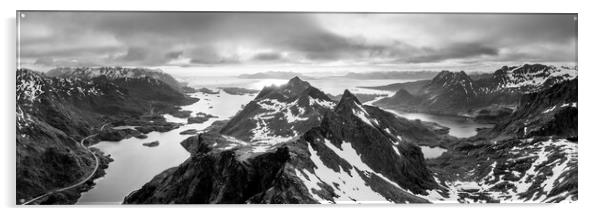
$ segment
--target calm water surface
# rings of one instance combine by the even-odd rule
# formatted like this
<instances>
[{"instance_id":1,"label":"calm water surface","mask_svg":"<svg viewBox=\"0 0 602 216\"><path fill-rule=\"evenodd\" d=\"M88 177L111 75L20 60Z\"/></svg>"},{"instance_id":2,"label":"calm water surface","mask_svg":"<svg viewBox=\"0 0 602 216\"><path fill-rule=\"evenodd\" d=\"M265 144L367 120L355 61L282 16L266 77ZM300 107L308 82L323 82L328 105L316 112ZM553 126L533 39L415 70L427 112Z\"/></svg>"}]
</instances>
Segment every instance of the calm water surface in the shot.
<instances>
[{"instance_id":1,"label":"calm water surface","mask_svg":"<svg viewBox=\"0 0 602 216\"><path fill-rule=\"evenodd\" d=\"M230 95L222 92L214 95L199 93L191 95L200 99L197 103L181 108L191 111L195 114L201 112L219 116L218 119L213 118L207 122L200 124L189 124L165 133L153 132L147 134L148 138L143 139L133 138L125 139L118 142L99 142L95 147L112 156L114 162L110 163L105 176L95 181L96 185L92 190L82 194L82 197L78 200L78 204L119 204L131 192L140 188L157 174L169 168L177 166L183 162L189 157L189 153L180 145L181 141L192 135L180 135L179 133L188 129L203 130L216 120L223 119L233 116L242 106L254 98L254 95ZM159 141L160 145L156 147L146 147L141 144L152 141ZM186 122L186 120L166 115L166 120L174 122ZM121 126L116 129L132 128L127 126Z\"/></svg>"},{"instance_id":2,"label":"calm water surface","mask_svg":"<svg viewBox=\"0 0 602 216\"><path fill-rule=\"evenodd\" d=\"M476 129L478 128L493 127L493 124L486 124L475 122L474 120L467 118L454 116L436 115L429 114L423 113L409 113L403 112L387 109L387 111L397 114L397 115L411 120L418 119L424 121L435 122L446 127L450 128L449 134L456 137L463 138L470 137L476 135L477 133Z\"/></svg>"}]
</instances>

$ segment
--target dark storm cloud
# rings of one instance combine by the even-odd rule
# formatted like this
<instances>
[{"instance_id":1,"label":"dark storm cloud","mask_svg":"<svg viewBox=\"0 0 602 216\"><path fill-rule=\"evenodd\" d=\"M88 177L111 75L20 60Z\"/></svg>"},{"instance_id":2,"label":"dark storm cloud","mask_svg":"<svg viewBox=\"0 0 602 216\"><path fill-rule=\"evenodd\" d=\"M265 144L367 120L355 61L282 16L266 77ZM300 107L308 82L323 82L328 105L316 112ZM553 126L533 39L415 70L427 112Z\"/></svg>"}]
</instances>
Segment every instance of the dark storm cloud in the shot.
<instances>
[{"instance_id":1,"label":"dark storm cloud","mask_svg":"<svg viewBox=\"0 0 602 216\"><path fill-rule=\"evenodd\" d=\"M263 52L265 53L260 53L255 55L253 58L254 60L263 61L267 61L282 60L283 58L282 54L275 52Z\"/></svg>"},{"instance_id":2,"label":"dark storm cloud","mask_svg":"<svg viewBox=\"0 0 602 216\"><path fill-rule=\"evenodd\" d=\"M144 48L138 47L130 47L125 55L119 57L115 60L127 61L125 62L132 61L130 62L142 61L146 59L149 53L149 51Z\"/></svg>"},{"instance_id":3,"label":"dark storm cloud","mask_svg":"<svg viewBox=\"0 0 602 216\"><path fill-rule=\"evenodd\" d=\"M453 44L452 46L441 49L437 49L427 48L422 51L426 54L412 56L408 58L403 58L399 60L402 62L415 63L434 62L438 62L443 60L454 59L459 59L472 57L485 56L495 56L499 54L499 50L496 48L487 46L483 44L473 43L465 43L461 44Z\"/></svg>"},{"instance_id":4,"label":"dark storm cloud","mask_svg":"<svg viewBox=\"0 0 602 216\"><path fill-rule=\"evenodd\" d=\"M189 50L183 53L183 56L188 56L190 59L190 63L195 64L203 64L207 65L222 64L236 64L240 63L239 56L235 55L230 55L228 56L220 54L217 50L212 47L208 46L206 47L197 47Z\"/></svg>"},{"instance_id":5,"label":"dark storm cloud","mask_svg":"<svg viewBox=\"0 0 602 216\"><path fill-rule=\"evenodd\" d=\"M306 35L302 37L297 37L289 38L283 42L283 46L299 52L304 53L305 57L311 60L337 60L343 58L387 57L392 55L404 53L404 51L398 47L394 43L386 45L378 44L367 44L363 38L346 37L327 32L323 32L318 34Z\"/></svg>"},{"instance_id":6,"label":"dark storm cloud","mask_svg":"<svg viewBox=\"0 0 602 216\"><path fill-rule=\"evenodd\" d=\"M570 48L576 46L576 23L573 15L465 14L328 14L282 13L170 13L70 12L28 12L26 18L21 21L21 57L38 64L66 63L111 65L116 64L154 66L169 64L200 64L204 65L223 64L241 64L259 62L327 63L333 61L359 61L376 64L380 62L413 63L433 63L451 60L468 61L483 59L490 61L524 61L528 59L537 59L541 61L572 61L576 59L576 52ZM365 24L365 20L372 24L386 27L373 29ZM352 33L345 31L349 26L360 30ZM341 22L325 22L340 18Z\"/></svg>"},{"instance_id":7,"label":"dark storm cloud","mask_svg":"<svg viewBox=\"0 0 602 216\"><path fill-rule=\"evenodd\" d=\"M236 58L226 57L220 57L218 58L195 58L190 60L190 63L197 64L211 65L220 64L237 64L241 62Z\"/></svg>"}]
</instances>

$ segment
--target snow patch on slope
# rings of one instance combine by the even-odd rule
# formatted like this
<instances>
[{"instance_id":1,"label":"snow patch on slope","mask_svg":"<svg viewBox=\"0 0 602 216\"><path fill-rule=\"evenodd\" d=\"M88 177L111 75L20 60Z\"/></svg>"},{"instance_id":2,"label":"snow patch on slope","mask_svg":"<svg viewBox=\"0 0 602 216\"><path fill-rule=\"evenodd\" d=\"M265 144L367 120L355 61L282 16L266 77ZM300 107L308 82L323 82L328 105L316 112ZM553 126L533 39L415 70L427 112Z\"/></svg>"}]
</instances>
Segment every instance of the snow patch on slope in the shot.
<instances>
[{"instance_id":1,"label":"snow patch on slope","mask_svg":"<svg viewBox=\"0 0 602 216\"><path fill-rule=\"evenodd\" d=\"M370 168L366 169L367 165L360 161L356 161L359 157L355 151L351 148L350 144L345 146L344 150L340 150L332 145L327 139L325 141L331 150L336 150L337 155L350 157L348 158L342 158L356 168L350 170L350 174L343 171L342 166L339 170L342 172L337 172L329 168L325 165L317 154L317 151L313 149L311 145L308 145L311 160L316 167L313 174L307 170L295 170L297 175L303 182L314 199L324 204L332 204L331 200L326 200L320 197L315 191L320 191L324 189L318 184L325 184L330 186L339 197L333 197L334 203L391 203L385 197L373 190L363 179L358 171L362 171L364 175L371 175Z\"/></svg>"},{"instance_id":2,"label":"snow patch on slope","mask_svg":"<svg viewBox=\"0 0 602 216\"><path fill-rule=\"evenodd\" d=\"M432 202L475 202L475 200L469 199L465 199L460 195L485 195L495 200L506 203L524 202L529 203L536 203L553 201L571 202L577 198L570 195L566 192L553 196L549 196L553 189L565 180L566 172L570 171L572 166L576 166L577 160L577 143L569 141L565 139L540 141L532 144L531 140L527 139L524 146L515 146L507 153L514 157L506 161L495 161L491 164L489 173L478 181L466 181L444 182L440 185L448 189L448 196L443 196L443 190L436 190L426 191L430 195L421 197L428 199ZM495 170L504 162L530 159L534 161L529 164L529 168L524 173L514 170L507 170L496 174ZM501 184L507 184L509 189L502 190L493 188ZM485 200L476 200L476 202L485 202ZM506 178L503 175L511 175ZM529 193L536 189L534 193Z\"/></svg>"}]
</instances>

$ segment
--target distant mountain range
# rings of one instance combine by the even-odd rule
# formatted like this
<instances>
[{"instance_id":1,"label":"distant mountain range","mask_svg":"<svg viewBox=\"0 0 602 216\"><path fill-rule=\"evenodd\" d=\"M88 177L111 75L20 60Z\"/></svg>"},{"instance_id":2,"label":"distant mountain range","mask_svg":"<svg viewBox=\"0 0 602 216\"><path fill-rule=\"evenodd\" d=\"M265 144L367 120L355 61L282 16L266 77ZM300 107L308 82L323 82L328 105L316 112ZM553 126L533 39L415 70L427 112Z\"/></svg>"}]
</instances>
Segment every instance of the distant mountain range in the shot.
<instances>
[{"instance_id":1,"label":"distant mountain range","mask_svg":"<svg viewBox=\"0 0 602 216\"><path fill-rule=\"evenodd\" d=\"M307 80L315 79L316 78L310 76L306 76L301 73L291 72L286 72L271 71L267 72L263 72L248 74L242 74L238 76L238 78L247 79L290 79L294 77L300 77Z\"/></svg>"},{"instance_id":2,"label":"distant mountain range","mask_svg":"<svg viewBox=\"0 0 602 216\"><path fill-rule=\"evenodd\" d=\"M478 116L483 113L497 112L498 110L516 106L521 95L539 91L558 83L577 78L577 72L575 68L549 66L538 64L531 65L526 64L521 66L504 67L494 72L493 75L474 80L464 72L453 72L445 71L441 72L430 81L423 81L401 84L394 84L387 86L371 87L375 89L390 89L399 88L395 95L380 100L373 104L393 109L409 111L417 111L449 115Z\"/></svg>"},{"instance_id":3,"label":"distant mountain range","mask_svg":"<svg viewBox=\"0 0 602 216\"><path fill-rule=\"evenodd\" d=\"M376 72L361 72L363 73L350 72L343 75L325 76L316 76L306 75L302 73L290 72L275 72L271 71L269 72L264 72L249 74L243 74L238 76L238 78L249 79L290 79L294 77L298 77L307 80L321 79L328 78L337 78L360 79L406 79L411 80L426 79L430 79L434 77L438 72L426 71L398 71Z\"/></svg>"},{"instance_id":4,"label":"distant mountain range","mask_svg":"<svg viewBox=\"0 0 602 216\"><path fill-rule=\"evenodd\" d=\"M117 67L63 67L61 68L56 68L48 71L46 75L50 77L71 78L91 79L93 78L102 76L110 80L138 78L150 78L161 81L174 89L179 90L184 86L170 75L161 71L160 69L135 68Z\"/></svg>"},{"instance_id":5,"label":"distant mountain range","mask_svg":"<svg viewBox=\"0 0 602 216\"><path fill-rule=\"evenodd\" d=\"M413 80L430 79L437 75L437 72L431 71L389 71L385 72L375 72L359 73L351 72L344 75L343 77L347 78L358 79L406 79Z\"/></svg>"}]
</instances>

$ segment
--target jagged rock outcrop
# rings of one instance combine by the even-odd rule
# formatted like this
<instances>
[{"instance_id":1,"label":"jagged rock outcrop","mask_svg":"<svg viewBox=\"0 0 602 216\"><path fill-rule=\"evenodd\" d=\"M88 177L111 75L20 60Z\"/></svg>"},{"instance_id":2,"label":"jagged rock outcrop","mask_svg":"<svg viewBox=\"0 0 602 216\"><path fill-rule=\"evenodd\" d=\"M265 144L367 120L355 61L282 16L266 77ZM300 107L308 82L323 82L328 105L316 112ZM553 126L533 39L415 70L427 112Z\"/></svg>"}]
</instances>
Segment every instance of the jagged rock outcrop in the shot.
<instances>
[{"instance_id":1,"label":"jagged rock outcrop","mask_svg":"<svg viewBox=\"0 0 602 216\"><path fill-rule=\"evenodd\" d=\"M350 92L346 91L333 113L327 113L320 126L309 131L304 138L318 153L327 167L336 168L348 162L349 166L341 166L345 168L353 169L353 166L365 166L363 167L354 167L360 169L367 167L385 181L393 181L398 186L419 194L428 189L437 187L426 167L421 150L413 143L426 136L412 137L406 132L413 131L414 134L419 132L408 129L408 122L397 121L396 117L392 114L371 106L362 106ZM424 128L415 127L414 130L419 130ZM433 139L438 136L431 134ZM333 164L332 160L339 160Z\"/></svg>"},{"instance_id":2,"label":"jagged rock outcrop","mask_svg":"<svg viewBox=\"0 0 602 216\"><path fill-rule=\"evenodd\" d=\"M318 124L323 114L326 111L333 108L335 104L326 94L312 86L307 82L295 77L286 84L281 86L274 86L266 87L259 92L255 99L245 106L243 110L238 113L222 128L221 133L249 142L282 142L293 139Z\"/></svg>"}]
</instances>

